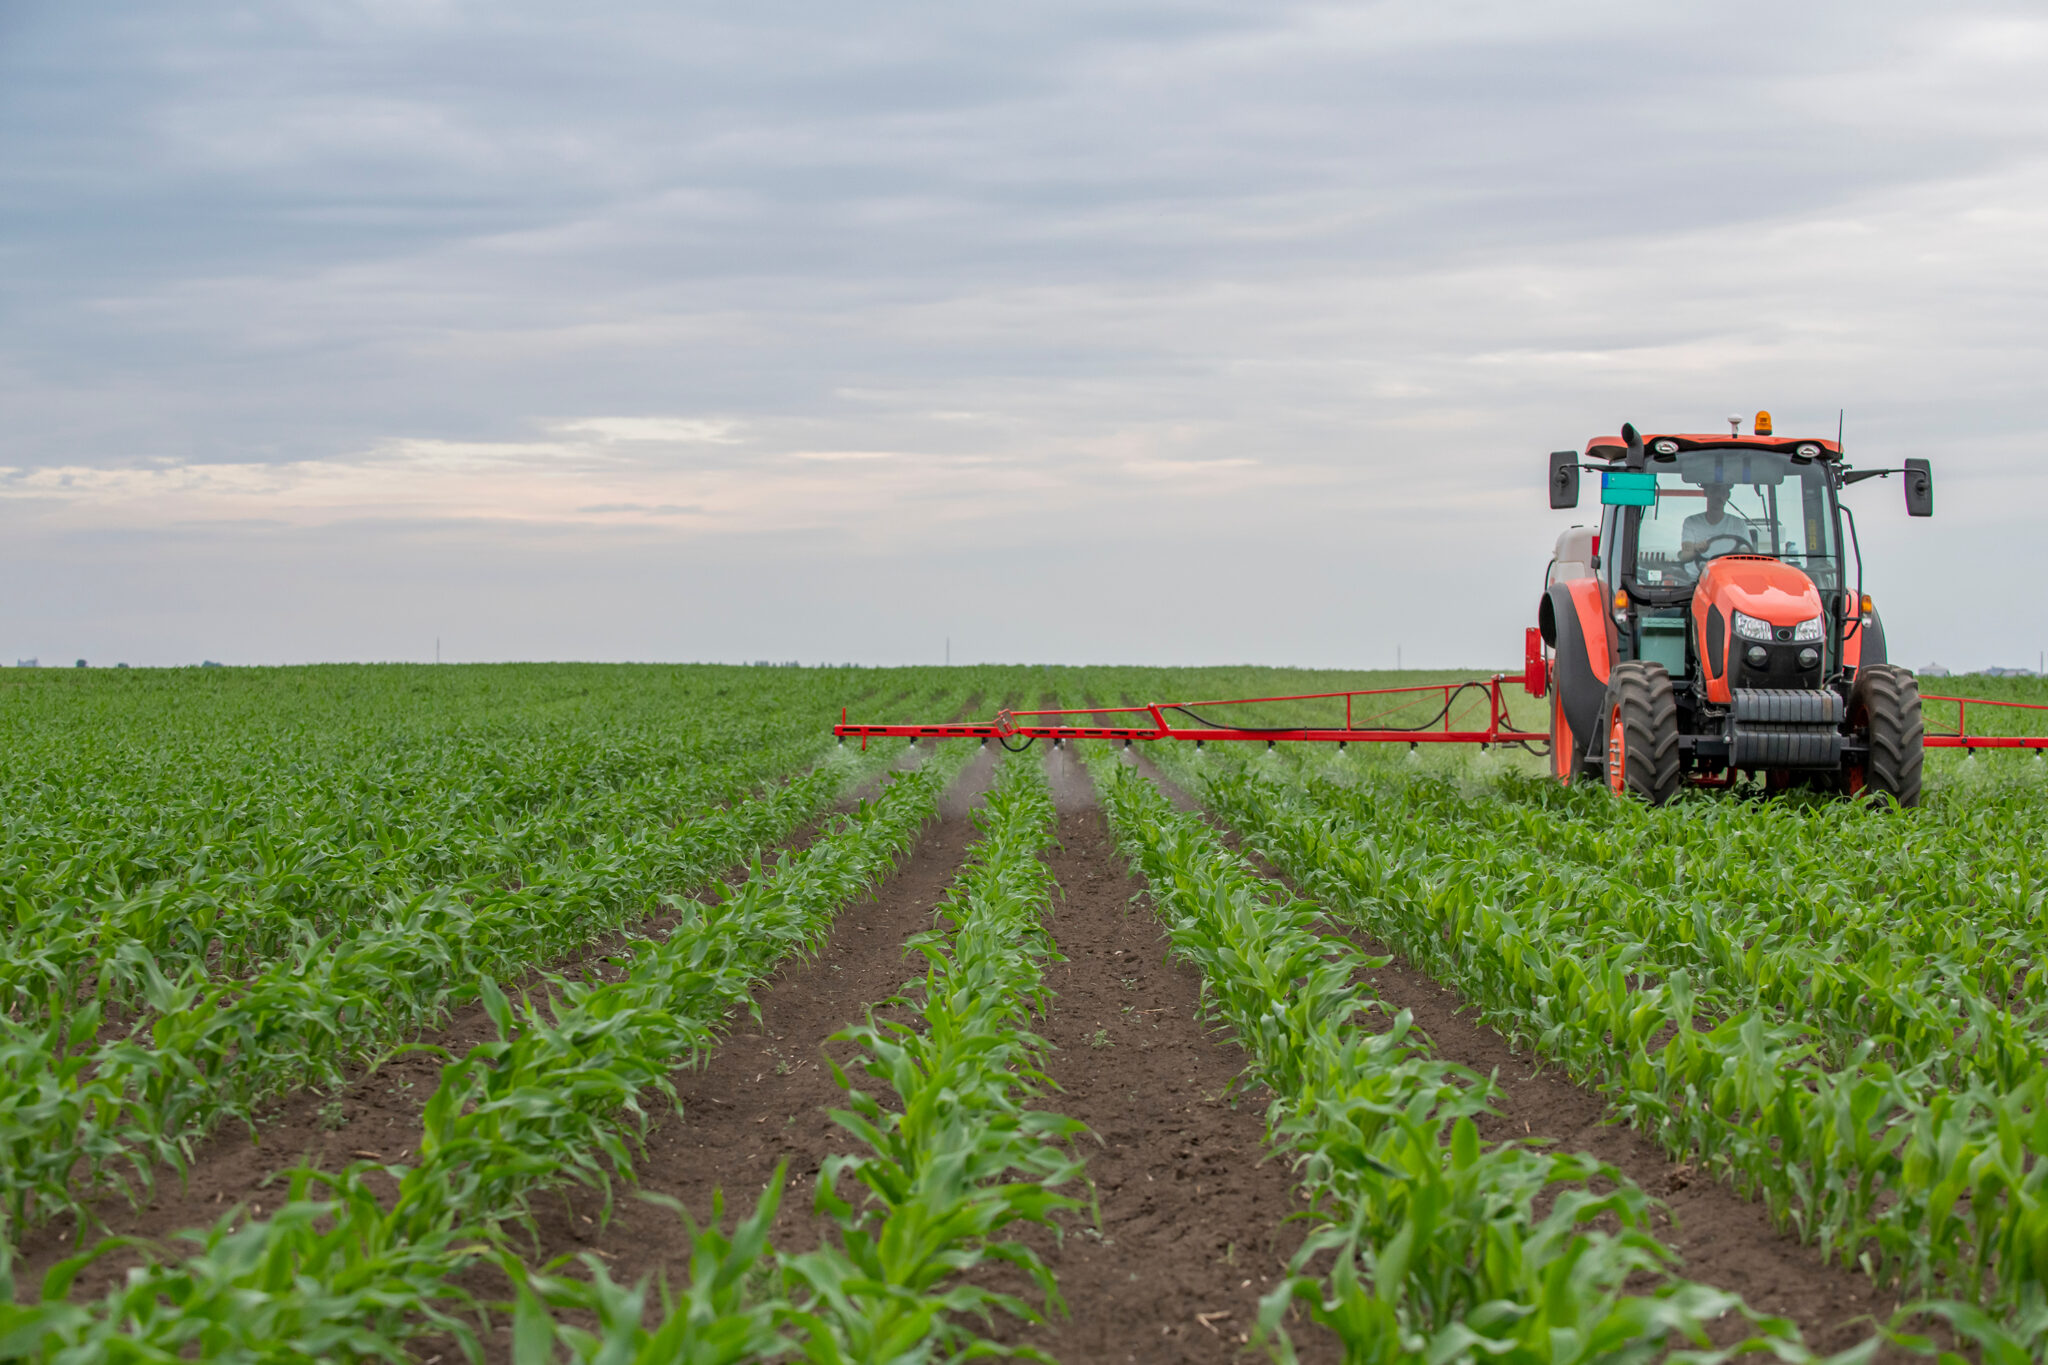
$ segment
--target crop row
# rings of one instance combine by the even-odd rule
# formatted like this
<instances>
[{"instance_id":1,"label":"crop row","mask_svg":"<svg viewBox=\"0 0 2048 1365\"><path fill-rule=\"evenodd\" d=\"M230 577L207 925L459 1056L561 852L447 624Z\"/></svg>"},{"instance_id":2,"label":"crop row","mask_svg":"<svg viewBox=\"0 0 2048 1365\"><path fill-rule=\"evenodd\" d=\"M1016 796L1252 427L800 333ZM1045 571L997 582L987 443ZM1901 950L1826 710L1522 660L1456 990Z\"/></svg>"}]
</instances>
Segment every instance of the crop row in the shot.
<instances>
[{"instance_id":1,"label":"crop row","mask_svg":"<svg viewBox=\"0 0 2048 1365\"><path fill-rule=\"evenodd\" d=\"M143 1006L151 978L248 976L298 944L439 886L455 891L519 885L571 854L624 832L698 816L810 766L825 744L826 684L804 689L737 688L713 675L696 676L661 708L651 687L626 691L609 715L566 723L554 703L389 730L353 717L309 721L281 696L272 712L238 710L197 734L176 724L197 707L126 716L127 725L82 725L80 715L60 710L31 730L0 723L9 761L0 771L0 1013L24 1021L57 1017L88 997L120 1010ZM917 703L946 704L935 691Z\"/></svg>"},{"instance_id":2,"label":"crop row","mask_svg":"<svg viewBox=\"0 0 2048 1365\"><path fill-rule=\"evenodd\" d=\"M1492 1104L1492 1081L1434 1056L1405 1011L1391 1016L1359 977L1377 963L1322 927L1320 912L1257 873L1200 819L1175 813L1157 789L1098 750L1090 758L1118 844L1143 875L1177 954L1201 967L1207 1007L1231 1026L1252 1057L1252 1073L1275 1093L1266 1119L1273 1139L1289 1148L1318 1224L1296 1259L1296 1275L1267 1297L1261 1323L1279 1357L1293 1359L1283 1328L1293 1302L1341 1339L1348 1362L1400 1362L1481 1359L1520 1362L1646 1358L1662 1355L1674 1333L1704 1346L1708 1321L1745 1310L1736 1296L1672 1277L1673 1256L1648 1230L1651 1199L1614 1167L1586 1156L1541 1152L1514 1142L1485 1144L1474 1121ZM1759 1319L1751 1345L1791 1360L1806 1355L1788 1324ZM1639 1293L1626 1282L1639 1275L1657 1286ZM1327 1254L1330 1269L1311 1275L1307 1268Z\"/></svg>"},{"instance_id":3,"label":"crop row","mask_svg":"<svg viewBox=\"0 0 2048 1365\"><path fill-rule=\"evenodd\" d=\"M289 1202L269 1219L223 1218L186 1259L153 1261L97 1302L69 1302L69 1285L84 1262L122 1246L118 1238L51 1271L36 1303L11 1307L12 1294L0 1296L0 1338L11 1354L53 1360L167 1360L189 1355L275 1360L396 1357L407 1339L442 1332L474 1351L473 1301L461 1285L464 1270L491 1261L532 1282L502 1231L537 1187L570 1180L605 1185L615 1172L630 1176L634 1139L646 1121L645 1099L673 1095L668 1075L711 1047L720 1026L781 957L816 945L838 907L882 875L930 816L954 764L943 761L898 779L803 851L755 874L715 904L686 903L667 937L641 942L623 978L598 985L553 979L543 1000L515 1006L493 986L484 993L499 1037L448 1063L426 1108L418 1165L353 1165L341 1172L293 1171Z\"/></svg>"},{"instance_id":4,"label":"crop row","mask_svg":"<svg viewBox=\"0 0 2048 1365\"><path fill-rule=\"evenodd\" d=\"M752 747L731 736L689 747L532 743L453 737L353 768L338 763L264 773L233 799L211 789L150 801L131 791L75 795L62 812L8 812L0 859L6 929L0 936L0 1013L21 1021L47 1020L92 999L116 1007L142 1006L154 978L233 978L258 971L307 939L329 935L431 887L475 895L545 876L548 865L627 830L696 817L805 767L820 747L813 735ZM554 791L537 791L528 771L546 766L558 779Z\"/></svg>"},{"instance_id":5,"label":"crop row","mask_svg":"<svg viewBox=\"0 0 2048 1365\"><path fill-rule=\"evenodd\" d=\"M1869 1038L1897 1065L1923 1066L1939 1085L2012 1085L2048 1065L2048 983L2036 968L2048 956L2040 846L2012 846L2007 869L1974 833L1974 802L1961 830L1937 811L1904 823L1841 802L1807 808L1789 802L1764 816L1746 803L1701 800L1669 812L1562 791L1533 779L1503 777L1496 796L1474 801L1456 782L1420 776L1353 791L1348 783L1310 777L1314 801L1347 809L1366 825L1400 824L1419 855L1446 866L1484 850L1497 881L1522 880L1516 896L1583 917L1586 935L1637 943L1655 971L1689 971L1700 1015L1717 1019L1760 1007L1803 1023L1832 1060L1844 1060ZM1490 857L1496 850L1516 853L1511 867Z\"/></svg>"},{"instance_id":6,"label":"crop row","mask_svg":"<svg viewBox=\"0 0 2048 1365\"><path fill-rule=\"evenodd\" d=\"M823 745L813 726L748 721L743 698L726 705L699 678L682 724L650 725L630 707L599 725L564 728L549 703L420 733L348 723L308 725L296 699L230 711L218 726L181 727L213 688L193 679L171 690L179 705L114 726L87 704L134 689L85 689L79 704L41 717L37 726L0 725L10 746L0 788L0 1018L12 1025L0 1050L80 1053L109 1042L149 1051L161 1008L236 998L239 977L257 1002L301 975L308 958L380 939L418 912L444 917L481 906L485 930L531 918L567 930L607 865L657 856L667 826L716 812L807 766ZM676 840L675 854L717 850L721 829ZM29 1103L63 1110L64 1095L37 1081ZM339 1000L331 1031L346 1033L361 1011ZM402 943L387 950L395 975L409 976ZM7 689L10 704L49 689ZM398 986L401 1014L421 991ZM430 935L422 965L448 945Z\"/></svg>"},{"instance_id":7,"label":"crop row","mask_svg":"<svg viewBox=\"0 0 2048 1365\"><path fill-rule=\"evenodd\" d=\"M831 1041L857 1046L856 1059L834 1073L848 1100L835 1117L863 1150L830 1158L820 1172L817 1206L830 1232L813 1251L781 1253L768 1243L764 1213L779 1196L781 1172L761 1205L730 1237L700 1229L685 1294L670 1294L650 1313L645 1286L618 1287L594 1257L584 1259L589 1278L529 1277L522 1286L515 1334L529 1341L537 1361L544 1341L582 1362L763 1361L794 1353L820 1365L959 1359L1012 1353L977 1331L1000 1311L1027 1322L1040 1317L1031 1303L978 1282L975 1273L990 1262L1010 1266L1033 1281L1048 1308L1060 1304L1056 1284L1037 1254L1003 1234L1016 1223L1047 1225L1079 1202L1057 1191L1081 1171L1068 1146L1080 1125L1029 1105L1047 1088L1040 1068L1045 1045L1027 1026L1048 998L1043 965L1057 955L1042 925L1052 881L1037 852L1051 839L1053 810L1038 763L1014 759L1004 765L985 809L975 817L983 834L938 910L940 929L912 940L926 973L897 1001L910 1015L851 1026ZM559 1324L547 1311L576 1307L598 1320L596 1331ZM884 1083L887 1093L863 1091L868 1080Z\"/></svg>"},{"instance_id":8,"label":"crop row","mask_svg":"<svg viewBox=\"0 0 2048 1365\"><path fill-rule=\"evenodd\" d=\"M517 887L434 888L360 918L344 931L302 938L287 955L247 980L167 979L147 962L149 1013L135 1033L95 1040L99 1011L90 1004L41 1026L0 1018L0 1196L15 1227L70 1209L108 1188L145 1189L159 1163L183 1165L193 1142L224 1117L246 1116L259 1101L306 1085L338 1083L349 1066L367 1063L475 996L480 981L523 971L669 906L687 906L680 897L815 815L838 791L849 770L837 764L690 824L642 826L570 851Z\"/></svg>"},{"instance_id":9,"label":"crop row","mask_svg":"<svg viewBox=\"0 0 2048 1365\"><path fill-rule=\"evenodd\" d=\"M2048 1074L2038 1072L2013 1084L1944 1084L1930 1063L1887 1059L1888 1039L1873 1036L1838 1056L1796 1012L1724 997L1718 1011L1702 1012L1703 962L1660 960L1661 939L1617 929L1617 907L1630 901L1624 870L1598 895L1585 894L1588 869L1549 866L1510 835L1490 835L1468 820L1447 840L1440 811L1404 808L1399 792L1434 780L1380 769L1355 790L1324 781L1293 789L1224 763L1203 783L1204 800L1257 850L1334 911L1463 994L1491 1024L1609 1091L1616 1111L1678 1156L1701 1160L1764 1197L1775 1214L1844 1263L1862 1265L1876 1277L1987 1304L2008 1324L2002 1329L1959 1302L1933 1306L1990 1350L2023 1355L2040 1341L2047 1250ZM1713 919L1666 907L1677 927L1712 938ZM1647 909L1625 922L1650 931L1655 912ZM1783 978L1760 961L1751 979ZM1964 1046L1966 1018L1954 1018L1952 1031Z\"/></svg>"},{"instance_id":10,"label":"crop row","mask_svg":"<svg viewBox=\"0 0 2048 1365\"><path fill-rule=\"evenodd\" d=\"M475 999L480 978L518 975L647 917L811 818L850 780L892 756L849 754L784 786L776 775L828 747L816 715L746 721L759 691L699 688L680 699L704 711L682 715L679 739L633 716L565 731L554 717L482 733L463 728L385 740L343 728L328 736L346 753L312 762L305 736L281 739L282 754L247 753L227 735L220 770L180 783L146 744L129 737L143 763L54 780L69 758L38 738L4 780L28 810L4 812L8 856L67 838L50 813L62 806L82 842L104 810L94 791L145 792L163 802L128 809L159 870L178 873L129 895L85 852L76 895L52 895L50 879L8 882L13 932L0 946L0 1219L18 1229L117 1190L134 1197L216 1124L291 1088L332 1083ZM928 677L906 705L945 704L959 683ZM73 724L70 736L86 752L115 741Z\"/></svg>"}]
</instances>

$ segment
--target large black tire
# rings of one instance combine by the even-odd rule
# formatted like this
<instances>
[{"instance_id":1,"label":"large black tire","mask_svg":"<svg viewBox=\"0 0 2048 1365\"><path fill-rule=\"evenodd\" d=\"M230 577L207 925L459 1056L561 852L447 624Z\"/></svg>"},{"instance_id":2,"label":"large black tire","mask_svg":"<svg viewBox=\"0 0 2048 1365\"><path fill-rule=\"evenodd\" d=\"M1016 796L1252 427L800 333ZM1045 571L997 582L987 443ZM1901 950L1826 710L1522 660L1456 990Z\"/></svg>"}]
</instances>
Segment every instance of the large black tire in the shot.
<instances>
[{"instance_id":1,"label":"large black tire","mask_svg":"<svg viewBox=\"0 0 2048 1365\"><path fill-rule=\"evenodd\" d=\"M1616 793L1632 792L1658 806L1675 794L1681 784L1680 751L1676 702L1668 673L1661 664L1629 660L1614 665L1601 715L1605 739L1603 766L1607 786Z\"/></svg>"},{"instance_id":2,"label":"large black tire","mask_svg":"<svg viewBox=\"0 0 2048 1365\"><path fill-rule=\"evenodd\" d=\"M1885 663L1859 667L1849 696L1848 715L1851 733L1866 743L1868 750L1860 766L1852 765L1844 775L1849 795L1866 795L1879 805L1888 798L1902 807L1916 807L1922 791L1924 727L1916 677L1902 668Z\"/></svg>"}]
</instances>

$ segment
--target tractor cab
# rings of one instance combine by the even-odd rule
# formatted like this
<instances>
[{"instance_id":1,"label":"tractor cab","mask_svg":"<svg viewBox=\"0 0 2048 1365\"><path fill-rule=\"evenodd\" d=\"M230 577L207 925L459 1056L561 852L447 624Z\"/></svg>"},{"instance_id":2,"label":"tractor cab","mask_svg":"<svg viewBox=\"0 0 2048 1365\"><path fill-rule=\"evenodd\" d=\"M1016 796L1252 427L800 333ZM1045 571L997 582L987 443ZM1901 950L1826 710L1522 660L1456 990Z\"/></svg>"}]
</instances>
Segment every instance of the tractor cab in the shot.
<instances>
[{"instance_id":1,"label":"tractor cab","mask_svg":"<svg viewBox=\"0 0 2048 1365\"><path fill-rule=\"evenodd\" d=\"M1923 460L1899 470L1851 471L1836 441L1774 438L1767 414L1758 414L1757 433L1641 435L1633 429L1551 457L1552 507L1576 505L1581 470L1600 478L1601 517L1596 531L1578 527L1561 537L1539 608L1539 627L1553 663L1553 768L1564 780L1597 773L1628 786L1617 723L1624 691L1653 692L1659 717L1648 725L1657 760L1644 791L1660 801L1685 780L1722 784L1744 771L1764 771L1774 785L1810 785L1822 771L1868 785L1858 765L1864 746L1850 721L1860 705L1857 678L1878 667L1892 683L1880 619L1861 587L1853 524L1839 497L1847 484L1883 473L1906 474L1908 511L1931 513L1931 477Z\"/></svg>"},{"instance_id":2,"label":"tractor cab","mask_svg":"<svg viewBox=\"0 0 2048 1365\"><path fill-rule=\"evenodd\" d=\"M1599 573L1611 602L1619 595L1629 603L1617 643L1619 657L1659 662L1673 679L1729 683L1732 676L1754 685L1812 688L1837 672L1845 642L1860 658L1869 642L1863 621L1844 643L1838 626L1850 609L1832 443L1812 453L1728 443L1678 449L1681 437L1653 439L1642 474L1603 469L1603 498L1600 542L1611 550ZM1714 649L1720 630L1694 629L1692 605L1704 586L1716 601L1703 603L1702 619L1719 605L1735 651L1737 676L1731 675L1725 650ZM1743 641L1765 651L1752 657Z\"/></svg>"}]
</instances>

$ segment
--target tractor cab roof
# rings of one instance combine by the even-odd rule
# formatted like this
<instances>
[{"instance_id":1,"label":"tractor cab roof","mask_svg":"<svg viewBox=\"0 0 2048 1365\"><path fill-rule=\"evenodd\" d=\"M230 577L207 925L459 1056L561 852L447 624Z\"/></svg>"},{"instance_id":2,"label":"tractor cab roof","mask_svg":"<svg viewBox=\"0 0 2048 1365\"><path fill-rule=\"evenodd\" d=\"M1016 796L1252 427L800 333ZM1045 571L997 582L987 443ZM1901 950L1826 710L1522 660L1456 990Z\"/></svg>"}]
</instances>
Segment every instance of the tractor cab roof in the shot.
<instances>
[{"instance_id":1,"label":"tractor cab roof","mask_svg":"<svg viewBox=\"0 0 2048 1365\"><path fill-rule=\"evenodd\" d=\"M1836 441L1823 439L1717 434L1645 434L1642 438L1645 448L1657 452L1660 442L1671 442L1678 452L1714 448L1763 450L1792 455L1804 454L1809 458L1818 457L1827 460L1841 460L1841 450ZM1589 439L1585 448L1585 458L1615 461L1623 459L1627 451L1626 443L1618 435Z\"/></svg>"}]
</instances>

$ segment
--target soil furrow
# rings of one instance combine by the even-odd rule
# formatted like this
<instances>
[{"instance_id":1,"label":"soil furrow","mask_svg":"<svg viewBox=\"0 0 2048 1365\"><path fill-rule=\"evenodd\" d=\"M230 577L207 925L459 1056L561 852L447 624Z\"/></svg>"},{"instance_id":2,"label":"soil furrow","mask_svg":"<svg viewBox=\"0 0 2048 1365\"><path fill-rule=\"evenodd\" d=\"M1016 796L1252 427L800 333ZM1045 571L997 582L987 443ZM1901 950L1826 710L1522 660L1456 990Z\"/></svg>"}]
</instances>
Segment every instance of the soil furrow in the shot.
<instances>
[{"instance_id":1,"label":"soil furrow","mask_svg":"<svg viewBox=\"0 0 2048 1365\"><path fill-rule=\"evenodd\" d=\"M1394 959L1367 979L1391 1008L1409 1010L1440 1056L1497 1077L1500 1113L1480 1125L1488 1140L1548 1138L1563 1150L1586 1152L1616 1167L1667 1206L1655 1231L1682 1259L1681 1272L1691 1279L1738 1293L1753 1309L1795 1321L1812 1348L1833 1353L1855 1345L1870 1336L1870 1314L1887 1320L1900 1301L1895 1294L1880 1294L1867 1277L1823 1261L1816 1249L1774 1226L1766 1209L1725 1183L1672 1160L1649 1138L1610 1119L1603 1096L1511 1048L1500 1033L1475 1019L1458 992L1405 965L1399 955L1363 934L1340 926L1338 930L1365 952ZM1208 816L1194 799L1135 750L1130 758L1180 809ZM1903 1353L1883 1352L1879 1361L1914 1359ZM1261 870L1286 885L1286 879L1258 859ZM1233 848L1238 844L1236 833L1217 823Z\"/></svg>"},{"instance_id":2,"label":"soil furrow","mask_svg":"<svg viewBox=\"0 0 2048 1365\"><path fill-rule=\"evenodd\" d=\"M198 1143L183 1179L175 1171L159 1170L154 1195L138 1208L117 1195L103 1198L92 1209L105 1226L87 1239L111 1233L166 1242L180 1230L207 1227L238 1204L248 1203L258 1214L281 1189L272 1178L281 1170L303 1162L334 1170L362 1157L406 1162L417 1144L423 1107L439 1083L441 1059L432 1052L413 1052L360 1072L338 1090L299 1089L268 1104L256 1115L253 1134L240 1122L223 1125ZM569 957L535 968L522 982L506 984L512 994L541 987L547 974L575 977L616 976L623 970L606 959L629 949L634 938L660 934L674 919L666 915L639 922L632 935L616 932ZM18 1250L18 1274L32 1284L46 1268L77 1250L74 1223L62 1217L25 1235ZM459 1055L497 1035L481 1005L472 1003L454 1011L445 1024L419 1035L414 1042ZM113 1255L87 1269L78 1280L78 1293L94 1293L115 1282L132 1259ZM816 819L762 857L771 864L779 852L801 853L815 839L825 821ZM878 771L841 799L834 808L844 811L879 790L884 773ZM911 766L918 755L907 750L893 767ZM747 867L727 870L725 882L746 877ZM699 900L715 895L715 883L694 893Z\"/></svg>"},{"instance_id":3,"label":"soil furrow","mask_svg":"<svg viewBox=\"0 0 2048 1365\"><path fill-rule=\"evenodd\" d=\"M1089 1126L1082 1148L1101 1211L1100 1234L1083 1219L1057 1241L1035 1230L1023 1238L1045 1257L1067 1302L1068 1317L1007 1335L1033 1342L1063 1362L1220 1362L1239 1358L1261 1296L1279 1280L1301 1237L1287 1161L1265 1146L1263 1118L1266 1091L1234 1091L1248 1062L1243 1051L1200 1019L1200 973L1168 958L1166 933L1135 896L1142 889L1121 858L1079 758L1061 748L1046 758L1058 808L1060 847L1047 855L1061 889L1049 925L1065 961L1053 964L1048 981L1057 994L1038 1029L1054 1048L1046 1070L1062 1089L1042 1103ZM1303 1322L1294 1326L1304 1361L1339 1359L1334 1340Z\"/></svg>"},{"instance_id":4,"label":"soil furrow","mask_svg":"<svg viewBox=\"0 0 2048 1365\"><path fill-rule=\"evenodd\" d=\"M742 1021L701 1068L675 1077L681 1112L662 1112L648 1130L644 1154L636 1163L637 1189L675 1199L701 1224L712 1217L714 1195L723 1196L726 1226L753 1206L779 1162L788 1161L788 1180L771 1239L778 1249L801 1252L817 1245L826 1225L812 1213L816 1173L827 1156L852 1149L853 1140L828 1114L844 1097L827 1066L825 1041L842 1027L865 1018L869 1007L896 995L914 970L903 954L906 939L932 926L933 907L955 879L977 834L969 815L993 779L994 750L979 755L947 791L937 820L872 897L843 909L817 956L788 963L756 994L761 1016ZM538 1241L521 1240L521 1249L534 1264L563 1254L593 1253L624 1283L662 1274L679 1287L687 1277L691 1243L677 1214L621 1187L607 1221L601 1192L577 1188L541 1194L533 1202ZM504 1329L485 1341L492 1360L510 1359L510 1334ZM479 1284L480 1293L501 1294L503 1286Z\"/></svg>"}]
</instances>

